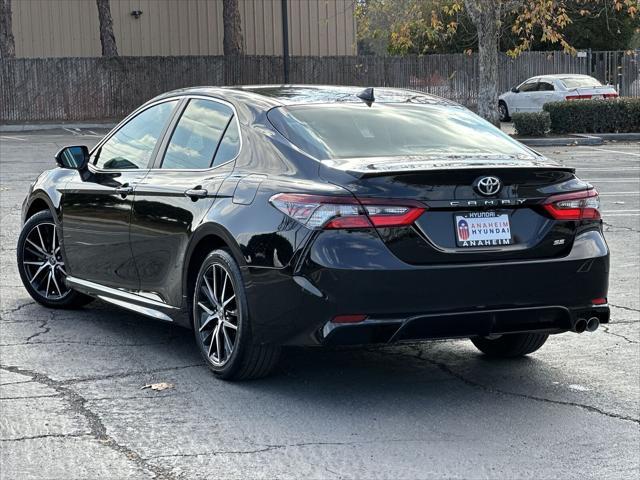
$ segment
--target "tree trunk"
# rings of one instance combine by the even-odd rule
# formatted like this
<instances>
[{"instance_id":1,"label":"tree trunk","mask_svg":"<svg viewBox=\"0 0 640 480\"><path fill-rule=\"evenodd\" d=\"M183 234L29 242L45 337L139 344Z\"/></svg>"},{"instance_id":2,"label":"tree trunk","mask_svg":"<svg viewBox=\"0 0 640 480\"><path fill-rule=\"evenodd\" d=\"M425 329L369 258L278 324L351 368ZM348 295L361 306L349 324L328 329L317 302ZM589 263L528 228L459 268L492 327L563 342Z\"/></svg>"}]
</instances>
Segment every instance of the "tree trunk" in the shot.
<instances>
[{"instance_id":1,"label":"tree trunk","mask_svg":"<svg viewBox=\"0 0 640 480\"><path fill-rule=\"evenodd\" d=\"M482 117L496 126L500 125L498 109L498 62L501 2L497 0L465 0L465 6L478 33L479 69L478 114Z\"/></svg>"},{"instance_id":2,"label":"tree trunk","mask_svg":"<svg viewBox=\"0 0 640 480\"><path fill-rule=\"evenodd\" d=\"M12 17L11 0L0 0L0 58L15 58L15 43L12 28Z\"/></svg>"},{"instance_id":3,"label":"tree trunk","mask_svg":"<svg viewBox=\"0 0 640 480\"><path fill-rule=\"evenodd\" d=\"M102 56L118 56L118 54L115 37L113 31L113 24L109 0L96 0L98 10L100 34L100 38L102 49Z\"/></svg>"},{"instance_id":4,"label":"tree trunk","mask_svg":"<svg viewBox=\"0 0 640 480\"><path fill-rule=\"evenodd\" d=\"M243 52L243 41L241 25L241 19L238 4L238 0L223 0L223 24L224 28L223 49L224 55L241 55Z\"/></svg>"}]
</instances>

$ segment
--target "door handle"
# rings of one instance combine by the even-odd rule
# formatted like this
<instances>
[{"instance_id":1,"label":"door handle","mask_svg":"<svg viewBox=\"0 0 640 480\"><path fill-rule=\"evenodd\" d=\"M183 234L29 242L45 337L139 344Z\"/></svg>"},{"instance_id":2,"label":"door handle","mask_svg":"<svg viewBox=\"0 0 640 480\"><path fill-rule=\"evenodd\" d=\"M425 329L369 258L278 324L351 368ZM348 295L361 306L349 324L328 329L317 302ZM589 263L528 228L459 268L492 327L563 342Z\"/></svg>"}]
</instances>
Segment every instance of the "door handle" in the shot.
<instances>
[{"instance_id":1,"label":"door handle","mask_svg":"<svg viewBox=\"0 0 640 480\"><path fill-rule=\"evenodd\" d=\"M124 185L116 188L115 191L116 193L121 195L121 196L125 197L133 192L133 187L126 184Z\"/></svg>"},{"instance_id":2,"label":"door handle","mask_svg":"<svg viewBox=\"0 0 640 480\"><path fill-rule=\"evenodd\" d=\"M189 189L184 192L185 196L189 197L194 201L195 201L200 198L203 198L207 196L208 192L206 189L199 188L195 188L193 189Z\"/></svg>"}]
</instances>

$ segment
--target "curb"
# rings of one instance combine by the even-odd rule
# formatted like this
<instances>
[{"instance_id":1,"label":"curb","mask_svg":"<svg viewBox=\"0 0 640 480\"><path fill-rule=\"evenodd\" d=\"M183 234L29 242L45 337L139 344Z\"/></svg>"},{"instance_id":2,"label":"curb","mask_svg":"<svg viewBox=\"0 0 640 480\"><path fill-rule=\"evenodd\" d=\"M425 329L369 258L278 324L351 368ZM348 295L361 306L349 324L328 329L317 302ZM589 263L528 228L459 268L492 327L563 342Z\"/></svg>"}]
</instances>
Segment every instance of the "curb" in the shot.
<instances>
[{"instance_id":1,"label":"curb","mask_svg":"<svg viewBox=\"0 0 640 480\"><path fill-rule=\"evenodd\" d=\"M606 141L640 141L640 132L636 132L632 133L600 133L596 135Z\"/></svg>"},{"instance_id":2,"label":"curb","mask_svg":"<svg viewBox=\"0 0 640 480\"><path fill-rule=\"evenodd\" d=\"M640 141L640 132L634 132L632 133L609 133L587 134L571 134L561 137L522 137L513 136L511 137L528 146L562 146L585 145L602 145L606 141Z\"/></svg>"},{"instance_id":3,"label":"curb","mask_svg":"<svg viewBox=\"0 0 640 480\"><path fill-rule=\"evenodd\" d=\"M602 138L594 136L581 134L577 134L564 137L554 137L548 138L544 137L538 138L530 137L532 138L521 138L515 137L513 138L528 146L558 146L581 145L600 145L604 143Z\"/></svg>"},{"instance_id":4,"label":"curb","mask_svg":"<svg viewBox=\"0 0 640 480\"><path fill-rule=\"evenodd\" d=\"M72 129L76 130L83 129L112 129L117 123L109 122L111 123L74 123L66 124L62 123L54 124L4 124L0 125L0 132L17 132L38 131L45 130L68 129Z\"/></svg>"}]
</instances>

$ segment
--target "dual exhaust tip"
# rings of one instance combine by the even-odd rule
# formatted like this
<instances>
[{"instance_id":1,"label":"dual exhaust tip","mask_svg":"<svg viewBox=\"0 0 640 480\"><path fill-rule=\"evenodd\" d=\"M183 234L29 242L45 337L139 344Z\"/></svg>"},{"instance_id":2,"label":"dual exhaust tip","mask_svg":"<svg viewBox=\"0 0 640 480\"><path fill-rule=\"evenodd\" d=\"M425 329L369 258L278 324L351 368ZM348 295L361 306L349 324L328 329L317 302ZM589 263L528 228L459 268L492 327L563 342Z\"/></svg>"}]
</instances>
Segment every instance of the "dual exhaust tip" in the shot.
<instances>
[{"instance_id":1,"label":"dual exhaust tip","mask_svg":"<svg viewBox=\"0 0 640 480\"><path fill-rule=\"evenodd\" d=\"M596 317L592 317L588 319L580 318L575 322L572 330L577 333L590 332L594 332L598 329L600 325L600 320Z\"/></svg>"}]
</instances>

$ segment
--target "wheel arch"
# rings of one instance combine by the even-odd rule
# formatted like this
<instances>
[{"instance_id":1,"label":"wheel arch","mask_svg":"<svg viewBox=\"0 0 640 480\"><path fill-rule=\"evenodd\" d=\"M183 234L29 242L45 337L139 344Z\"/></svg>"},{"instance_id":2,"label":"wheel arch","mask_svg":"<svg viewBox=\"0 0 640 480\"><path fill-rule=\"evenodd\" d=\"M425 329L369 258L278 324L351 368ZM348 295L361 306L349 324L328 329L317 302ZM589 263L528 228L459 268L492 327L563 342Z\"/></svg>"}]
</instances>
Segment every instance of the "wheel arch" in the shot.
<instances>
[{"instance_id":1,"label":"wheel arch","mask_svg":"<svg viewBox=\"0 0 640 480\"><path fill-rule=\"evenodd\" d=\"M22 220L23 225L31 216L42 211L50 211L56 223L59 224L59 220L58 209L46 193L40 191L38 192L34 192L27 203Z\"/></svg>"},{"instance_id":2,"label":"wheel arch","mask_svg":"<svg viewBox=\"0 0 640 480\"><path fill-rule=\"evenodd\" d=\"M220 225L213 223L206 223L197 229L192 236L186 251L185 260L185 267L183 270L183 295L189 308L191 300L190 296L195 283L195 278L202 262L210 252L216 249L221 248L227 249L241 268L246 265L242 251L230 232Z\"/></svg>"}]
</instances>

